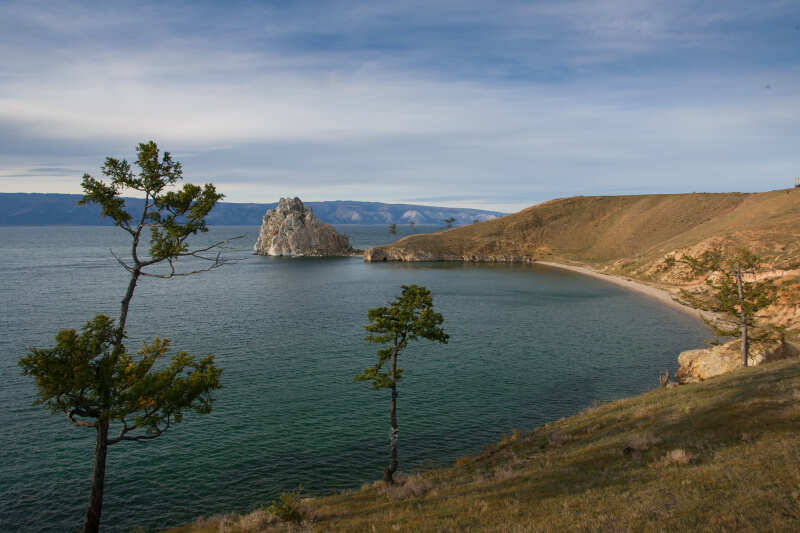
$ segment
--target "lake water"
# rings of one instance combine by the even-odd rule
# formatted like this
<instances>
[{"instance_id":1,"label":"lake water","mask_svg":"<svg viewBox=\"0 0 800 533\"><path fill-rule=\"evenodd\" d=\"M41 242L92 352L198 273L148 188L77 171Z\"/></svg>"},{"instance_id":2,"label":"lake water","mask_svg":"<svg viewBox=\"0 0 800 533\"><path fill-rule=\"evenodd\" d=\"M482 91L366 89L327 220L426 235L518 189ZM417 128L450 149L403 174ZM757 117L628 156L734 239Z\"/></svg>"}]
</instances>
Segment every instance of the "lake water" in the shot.
<instances>
[{"instance_id":1,"label":"lake water","mask_svg":"<svg viewBox=\"0 0 800 533\"><path fill-rule=\"evenodd\" d=\"M504 265L363 263L360 258L314 259L267 258L250 255L259 228L216 227L200 241L246 233L229 254L243 261L206 274L170 280L142 279L129 316L129 349L155 335L173 338L173 347L201 355L211 352L224 372L212 415L191 414L161 437L145 443L123 443L110 447L102 525L108 531L164 527L215 513L250 510L301 484L309 494L356 487L379 478L388 458L389 392L353 382L353 376L376 361L375 348L363 340L368 308L383 305L399 294L401 284L417 283L431 288L436 309L444 315L449 345L415 342L400 357L405 372L398 399L400 471L450 465L457 457L475 453L515 427L524 430L576 412L591 404L637 393L656 386L658 371L675 368L679 351L700 345L708 336L701 322L620 287L573 273L540 266ZM33 379L21 376L17 361L30 346L49 347L58 329L80 327L97 312L116 316L127 277L108 251L126 252L126 234L114 227L0 227L0 451L0 531L79 531L89 491L94 443L93 430L72 427L65 418L31 405L35 394ZM384 227L339 226L360 248L393 240Z\"/></svg>"}]
</instances>

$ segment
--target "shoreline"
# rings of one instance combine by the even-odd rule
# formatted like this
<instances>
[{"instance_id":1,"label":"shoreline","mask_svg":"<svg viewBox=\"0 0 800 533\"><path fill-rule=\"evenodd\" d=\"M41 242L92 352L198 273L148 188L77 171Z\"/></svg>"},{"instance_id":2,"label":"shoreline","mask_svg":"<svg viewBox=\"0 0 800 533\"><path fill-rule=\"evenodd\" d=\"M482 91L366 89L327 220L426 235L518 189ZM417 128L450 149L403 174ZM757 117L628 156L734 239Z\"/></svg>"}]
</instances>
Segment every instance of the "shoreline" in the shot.
<instances>
[{"instance_id":1,"label":"shoreline","mask_svg":"<svg viewBox=\"0 0 800 533\"><path fill-rule=\"evenodd\" d=\"M673 299L671 294L666 290L647 285L641 282L634 281L614 275L606 274L596 271L588 267L545 261L536 261L532 264L537 264L570 271L605 281L631 290L657 300L661 303L688 314L701 321L704 319L714 321L718 320L718 317L713 313L694 308L678 302Z\"/></svg>"}]
</instances>

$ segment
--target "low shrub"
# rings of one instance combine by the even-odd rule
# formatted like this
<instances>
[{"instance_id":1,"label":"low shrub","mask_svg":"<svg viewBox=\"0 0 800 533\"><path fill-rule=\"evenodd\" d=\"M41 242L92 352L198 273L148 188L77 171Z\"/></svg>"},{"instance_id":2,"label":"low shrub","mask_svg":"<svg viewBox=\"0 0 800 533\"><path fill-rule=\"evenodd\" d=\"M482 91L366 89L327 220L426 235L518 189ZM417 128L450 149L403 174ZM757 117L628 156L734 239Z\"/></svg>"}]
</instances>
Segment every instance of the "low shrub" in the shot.
<instances>
[{"instance_id":1,"label":"low shrub","mask_svg":"<svg viewBox=\"0 0 800 533\"><path fill-rule=\"evenodd\" d=\"M300 508L300 488L296 491L281 493L279 500L274 502L266 508L267 512L284 521L298 523L302 521L303 517Z\"/></svg>"}]
</instances>

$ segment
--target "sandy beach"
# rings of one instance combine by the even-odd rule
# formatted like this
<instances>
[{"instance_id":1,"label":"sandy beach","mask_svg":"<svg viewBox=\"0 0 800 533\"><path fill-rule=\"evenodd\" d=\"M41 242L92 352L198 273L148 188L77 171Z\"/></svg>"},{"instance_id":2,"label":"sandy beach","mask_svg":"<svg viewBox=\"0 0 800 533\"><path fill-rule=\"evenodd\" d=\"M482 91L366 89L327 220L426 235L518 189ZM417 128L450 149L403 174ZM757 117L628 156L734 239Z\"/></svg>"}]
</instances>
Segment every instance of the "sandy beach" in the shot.
<instances>
[{"instance_id":1,"label":"sandy beach","mask_svg":"<svg viewBox=\"0 0 800 533\"><path fill-rule=\"evenodd\" d=\"M616 276L601 273L586 267L543 261L536 261L535 264L543 265L572 271L606 281L640 293L655 299L664 304L680 310L693 316L699 320L706 319L715 321L720 319L713 313L696 309L678 302L674 300L669 292L665 290Z\"/></svg>"}]
</instances>

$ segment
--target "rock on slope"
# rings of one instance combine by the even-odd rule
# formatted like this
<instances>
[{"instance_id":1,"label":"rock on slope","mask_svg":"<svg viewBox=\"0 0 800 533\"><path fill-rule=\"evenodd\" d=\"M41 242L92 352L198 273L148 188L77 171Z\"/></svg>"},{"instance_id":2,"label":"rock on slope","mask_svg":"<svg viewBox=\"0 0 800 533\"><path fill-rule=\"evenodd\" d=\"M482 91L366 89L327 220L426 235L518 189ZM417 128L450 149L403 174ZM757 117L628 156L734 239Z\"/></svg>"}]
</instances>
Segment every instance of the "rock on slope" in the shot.
<instances>
[{"instance_id":1,"label":"rock on slope","mask_svg":"<svg viewBox=\"0 0 800 533\"><path fill-rule=\"evenodd\" d=\"M306 208L300 199L281 198L276 208L268 211L264 217L257 241L254 246L254 251L259 255L300 257L305 256L317 257L330 256L346 256L354 253L347 236L340 235L330 226L320 221L313 213L311 208Z\"/></svg>"},{"instance_id":2,"label":"rock on slope","mask_svg":"<svg viewBox=\"0 0 800 533\"><path fill-rule=\"evenodd\" d=\"M740 340L736 339L724 344L704 349L696 349L684 351L679 355L678 360L680 367L675 377L679 383L697 383L718 375L737 369L741 366ZM773 341L764 343L755 343L750 346L748 361L748 366L753 366L800 355L800 351L784 341Z\"/></svg>"}]
</instances>

